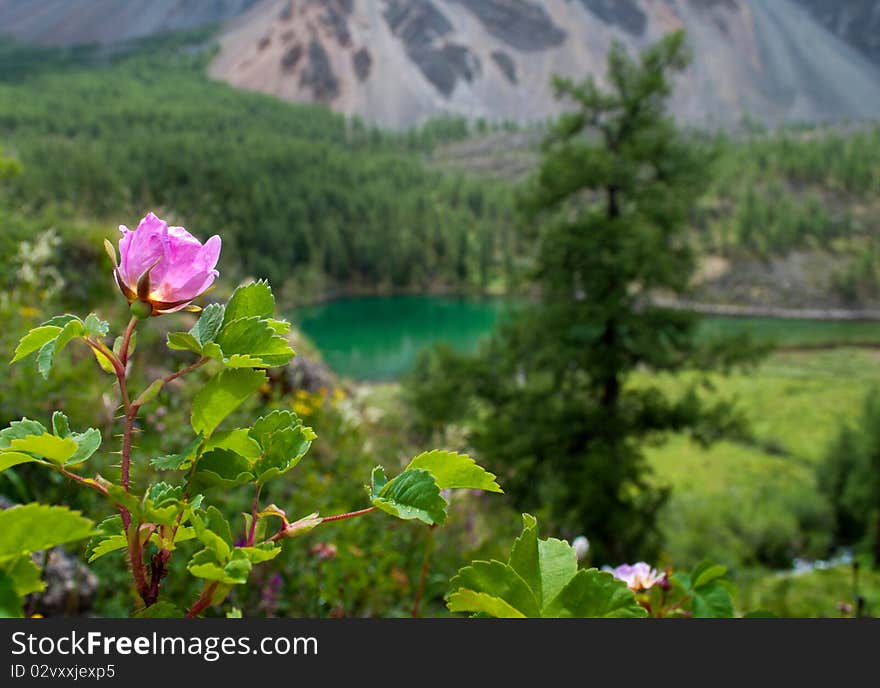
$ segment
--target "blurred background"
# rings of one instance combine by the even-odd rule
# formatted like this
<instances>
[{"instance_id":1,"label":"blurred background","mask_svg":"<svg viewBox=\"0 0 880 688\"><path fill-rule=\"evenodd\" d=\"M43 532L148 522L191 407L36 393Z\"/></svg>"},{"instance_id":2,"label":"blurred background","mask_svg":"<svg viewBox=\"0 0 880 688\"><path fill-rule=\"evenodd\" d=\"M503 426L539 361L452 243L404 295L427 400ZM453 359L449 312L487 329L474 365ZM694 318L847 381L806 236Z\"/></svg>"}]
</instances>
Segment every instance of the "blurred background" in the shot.
<instances>
[{"instance_id":1,"label":"blurred background","mask_svg":"<svg viewBox=\"0 0 880 688\"><path fill-rule=\"evenodd\" d=\"M127 317L101 243L151 211L199 236L222 235L218 300L248 278L269 278L284 315L293 322L297 357L241 416L279 407L295 409L319 435L310 456L267 499L297 513L346 511L364 501L362 479L377 462L393 470L427 447L467 451L500 477L505 497L464 495L437 536L422 614L443 615L447 581L471 557L504 556L525 509L540 516L544 535L589 538L594 565L639 561L685 569L707 558L729 565L739 589L738 606L790 616L848 616L880 612L880 206L880 1L847 0L0 0L0 355L8 361L20 334L59 312L98 312L118 325ZM237 604L248 615L296 616L410 615L426 544L423 530L405 523L362 519L323 528L289 548ZM108 441L117 431L111 380L95 375L90 353L76 349L46 382L29 366L0 374L0 424L63 409L76 427L101 426ZM125 570L108 556L87 568L59 555L55 571L75 591L40 604L57 613L126 615L132 601ZM190 386L165 390L143 419L140 478L147 480L146 458L175 450L183 439ZM6 502L59 502L87 510L103 506L24 465L0 474L0 494ZM163 339L191 315L152 319L138 343L143 381L180 364ZM637 55L675 31L684 31L690 65ZM109 454L97 463L102 474L115 471ZM246 508L230 495L229 514Z\"/></svg>"}]
</instances>

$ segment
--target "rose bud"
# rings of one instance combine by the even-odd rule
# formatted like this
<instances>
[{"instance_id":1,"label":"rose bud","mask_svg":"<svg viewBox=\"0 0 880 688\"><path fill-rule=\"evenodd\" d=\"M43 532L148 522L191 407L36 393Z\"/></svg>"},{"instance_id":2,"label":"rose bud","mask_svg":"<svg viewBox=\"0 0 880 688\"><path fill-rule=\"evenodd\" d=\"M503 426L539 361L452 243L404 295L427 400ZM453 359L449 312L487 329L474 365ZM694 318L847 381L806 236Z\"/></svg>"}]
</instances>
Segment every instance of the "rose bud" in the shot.
<instances>
[{"instance_id":1,"label":"rose bud","mask_svg":"<svg viewBox=\"0 0 880 688\"><path fill-rule=\"evenodd\" d=\"M221 238L215 234L203 244L181 227L170 226L150 212L133 232L121 224L120 229L123 235L119 242L120 261L113 271L117 284L131 305L133 315L143 318L181 310L210 288L219 272L215 269L221 249Z\"/></svg>"}]
</instances>

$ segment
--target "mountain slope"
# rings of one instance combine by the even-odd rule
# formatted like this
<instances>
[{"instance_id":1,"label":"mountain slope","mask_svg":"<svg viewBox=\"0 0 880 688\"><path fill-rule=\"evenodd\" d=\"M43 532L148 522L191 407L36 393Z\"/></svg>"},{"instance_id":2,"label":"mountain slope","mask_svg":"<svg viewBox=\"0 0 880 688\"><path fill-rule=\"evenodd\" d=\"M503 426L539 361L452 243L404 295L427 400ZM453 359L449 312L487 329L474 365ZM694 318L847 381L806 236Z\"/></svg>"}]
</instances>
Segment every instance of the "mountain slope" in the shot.
<instances>
[{"instance_id":1,"label":"mountain slope","mask_svg":"<svg viewBox=\"0 0 880 688\"><path fill-rule=\"evenodd\" d=\"M576 77L604 72L605 55L613 39L636 51L671 30L686 28L696 56L693 68L680 81L673 108L686 121L701 125L732 125L746 113L766 123L876 118L880 112L880 69L865 52L850 44L845 33L833 33L805 0L577 0L331 0L264 0L227 25L220 37L221 51L210 73L241 88L264 91L291 100L318 101L384 126L405 127L442 113L523 121L542 119L559 111L550 94L549 79L554 72Z\"/></svg>"},{"instance_id":2,"label":"mountain slope","mask_svg":"<svg viewBox=\"0 0 880 688\"><path fill-rule=\"evenodd\" d=\"M114 42L159 32L222 22L219 53L210 68L211 75L244 89L261 91L294 101L319 102L385 127L403 128L444 113L497 120L534 121L556 114L561 106L553 101L549 81L554 73L580 78L588 74L603 75L608 46L616 39L635 52L670 31L684 28L696 55L692 69L680 79L672 107L683 121L703 126L732 126L746 114L767 124L872 119L880 116L880 10L877 0L153 0L0 0L0 31L40 43Z\"/></svg>"}]
</instances>

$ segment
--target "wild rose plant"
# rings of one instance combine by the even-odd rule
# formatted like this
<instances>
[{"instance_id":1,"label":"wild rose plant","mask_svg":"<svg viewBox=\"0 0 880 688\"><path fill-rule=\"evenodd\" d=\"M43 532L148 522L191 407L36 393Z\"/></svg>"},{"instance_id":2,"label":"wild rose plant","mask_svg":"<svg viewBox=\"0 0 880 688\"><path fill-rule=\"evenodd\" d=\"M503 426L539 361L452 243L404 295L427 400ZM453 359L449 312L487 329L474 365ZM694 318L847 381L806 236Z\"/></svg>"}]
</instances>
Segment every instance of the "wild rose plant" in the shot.
<instances>
[{"instance_id":1,"label":"wild rose plant","mask_svg":"<svg viewBox=\"0 0 880 688\"><path fill-rule=\"evenodd\" d=\"M121 446L102 447L102 433L96 428L74 431L64 413L56 410L48 425L25 417L0 431L0 472L28 462L62 475L77 487L94 491L105 499L106 510L99 524L64 506L32 503L0 511L0 616L21 616L24 596L44 588L33 552L91 537L86 551L90 562L109 555L130 571L137 600L131 612L138 616L199 616L211 607L221 605L233 587L247 584L254 566L269 566L288 543L326 523L381 513L400 519L420 521L431 527L446 523L448 503L443 495L456 489L502 492L493 476L464 454L436 450L416 455L402 471L390 479L379 465L369 475L366 503L349 512L327 516L316 513L292 515L282 506L264 503L260 493L268 482L284 479L304 459L317 436L293 411L275 410L255 419L248 427L229 427L228 417L267 382L267 369L286 365L295 354L286 338L291 324L275 317L275 299L267 282L259 281L238 287L225 304L212 303L201 309L192 302L213 287L222 243L217 235L203 243L181 227L170 226L150 212L133 231L122 225L118 249L105 242L113 264L113 279L130 306L131 318L117 337L110 336L110 324L93 312L83 319L71 313L55 317L23 335L11 363L35 355L38 371L47 378L59 353L74 340L91 350L100 369L114 378L121 410ZM579 567L590 551L586 536L572 542L538 538L536 518L524 513L522 534L514 543L508 561L474 561L452 578L446 604L453 613L510 618L544 617L731 616L733 611L725 567L703 563L688 574L663 575L643 563L610 571ZM164 387L202 367L211 375L193 395L189 439L176 453L149 457L150 471L132 456L133 436L140 412L154 403ZM139 364L134 347L136 328L150 326L150 319L185 309L201 313L191 330L167 335L168 349L193 355L194 361L138 390L132 389L130 370ZM167 600L162 591L173 557L186 559L186 572L202 583L196 600ZM240 522L230 522L211 500L230 490L245 490L253 505ZM99 452L116 451L121 456L118 480L92 472L88 463ZM264 613L274 615L281 571L262 592ZM336 544L319 542L309 549L312 555L333 566ZM143 484L158 471L161 481Z\"/></svg>"},{"instance_id":2,"label":"wild rose plant","mask_svg":"<svg viewBox=\"0 0 880 688\"><path fill-rule=\"evenodd\" d=\"M133 231L122 225L118 249L105 242L113 263L113 280L130 305L132 316L119 335L112 337L110 324L93 313L84 318L68 314L51 319L27 333L18 344L11 363L35 355L38 371L47 378L58 354L74 340L91 349L101 370L114 377L121 409L121 441L118 447L104 448L100 430L73 431L64 412L55 411L48 425L25 417L0 432L0 472L29 462L60 474L77 487L94 491L106 499L106 513L99 524L65 507L32 503L0 512L0 590L17 602L0 605L0 615L19 616L24 596L44 588L32 552L90 537L87 553L90 561L113 555L131 574L137 601L131 612L141 616L199 616L212 606L222 604L233 587L247 584L253 567L270 564L290 541L326 523L381 512L400 519L421 521L428 526L442 525L447 517L446 490L467 489L502 492L494 477L464 454L436 450L418 455L397 475L390 478L377 466L368 479L366 503L347 513L325 516L315 513L292 515L282 506L263 502L260 491L269 482L283 479L304 459L317 435L292 411L276 410L255 419L249 427L227 427L226 419L267 381L267 369L286 365L295 354L288 341L289 323L275 317L275 299L264 280L238 287L225 304L211 303L202 310L192 302L211 288L216 280L222 240L216 234L203 243L183 228L170 225L150 212ZM168 384L204 367L212 375L194 394L190 417L190 440L175 453L149 458L150 476L160 472L164 479L145 486L146 464L133 461L132 445L137 419ZM184 309L202 313L192 330L168 334L168 349L193 354L194 361L138 390L131 389L131 369L139 364L133 342L137 327L150 327L149 319ZM163 585L173 557L185 557L187 573L203 582L196 600L164 600ZM253 508L237 523L230 522L211 500L231 489L249 492ZM118 451L121 457L118 480L90 471L89 461L100 451ZM331 560L328 547L320 553Z\"/></svg>"}]
</instances>

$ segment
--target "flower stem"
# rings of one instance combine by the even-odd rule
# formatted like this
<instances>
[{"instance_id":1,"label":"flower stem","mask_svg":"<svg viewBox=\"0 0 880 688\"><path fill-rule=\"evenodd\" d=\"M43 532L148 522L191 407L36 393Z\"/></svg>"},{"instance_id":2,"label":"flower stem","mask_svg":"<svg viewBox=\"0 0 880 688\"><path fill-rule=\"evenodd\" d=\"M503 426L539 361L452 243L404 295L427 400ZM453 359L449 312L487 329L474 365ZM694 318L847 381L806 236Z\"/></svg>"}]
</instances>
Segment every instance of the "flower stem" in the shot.
<instances>
[{"instance_id":1,"label":"flower stem","mask_svg":"<svg viewBox=\"0 0 880 688\"><path fill-rule=\"evenodd\" d=\"M119 357L124 367L127 364L131 339L135 328L138 322L138 318L132 317L129 322L124 333L120 348Z\"/></svg>"},{"instance_id":2,"label":"flower stem","mask_svg":"<svg viewBox=\"0 0 880 688\"><path fill-rule=\"evenodd\" d=\"M197 616L211 605L211 600L218 584L215 580L215 582L207 583L201 592L200 596L190 609L185 615L185 618L193 618Z\"/></svg>"}]
</instances>

